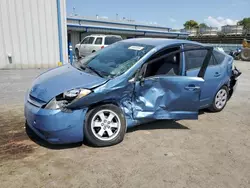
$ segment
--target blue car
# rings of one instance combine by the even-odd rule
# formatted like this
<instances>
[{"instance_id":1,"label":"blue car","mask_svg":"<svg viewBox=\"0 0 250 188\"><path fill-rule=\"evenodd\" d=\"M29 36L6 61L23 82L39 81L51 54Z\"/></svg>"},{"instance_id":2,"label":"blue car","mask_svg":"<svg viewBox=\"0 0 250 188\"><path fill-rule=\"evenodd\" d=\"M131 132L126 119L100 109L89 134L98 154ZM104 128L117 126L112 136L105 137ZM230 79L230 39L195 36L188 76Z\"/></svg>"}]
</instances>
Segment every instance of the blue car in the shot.
<instances>
[{"instance_id":1,"label":"blue car","mask_svg":"<svg viewBox=\"0 0 250 188\"><path fill-rule=\"evenodd\" d=\"M209 46L185 40L140 38L121 41L109 46L78 61L72 65L68 64L45 72L35 79L32 86L27 93L25 101L25 116L28 127L39 136L50 143L60 144L77 142L81 142L85 139L94 146L108 146L116 144L122 141L128 128L151 121L162 119L178 120L183 119L198 119L198 113L200 109L208 108L216 113L223 109L235 90L237 80L240 73L234 66L232 57Z\"/></svg>"}]
</instances>

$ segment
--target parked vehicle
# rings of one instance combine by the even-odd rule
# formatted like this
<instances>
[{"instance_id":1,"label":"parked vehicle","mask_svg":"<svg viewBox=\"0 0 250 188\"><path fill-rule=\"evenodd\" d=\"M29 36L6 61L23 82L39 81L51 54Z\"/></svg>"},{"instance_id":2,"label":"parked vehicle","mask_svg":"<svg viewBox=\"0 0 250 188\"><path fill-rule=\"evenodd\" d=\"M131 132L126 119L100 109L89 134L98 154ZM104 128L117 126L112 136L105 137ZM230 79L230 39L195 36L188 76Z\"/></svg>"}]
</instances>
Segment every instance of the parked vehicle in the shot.
<instances>
[{"instance_id":1,"label":"parked vehicle","mask_svg":"<svg viewBox=\"0 0 250 188\"><path fill-rule=\"evenodd\" d=\"M241 48L236 48L238 49L232 50L230 51L229 55L231 55L234 59L235 60L239 60L240 58L241 50L242 52Z\"/></svg>"},{"instance_id":2,"label":"parked vehicle","mask_svg":"<svg viewBox=\"0 0 250 188\"><path fill-rule=\"evenodd\" d=\"M244 39L242 43L243 48L242 49L240 54L240 58L244 61L250 61L250 40Z\"/></svg>"},{"instance_id":3,"label":"parked vehicle","mask_svg":"<svg viewBox=\"0 0 250 188\"><path fill-rule=\"evenodd\" d=\"M75 46L75 53L77 58L84 57L101 49L105 47L114 43L122 40L122 37L117 35L91 35L86 37L80 42L80 43Z\"/></svg>"},{"instance_id":4,"label":"parked vehicle","mask_svg":"<svg viewBox=\"0 0 250 188\"><path fill-rule=\"evenodd\" d=\"M94 146L107 146L116 144L122 141L127 129L136 125L159 119L171 119L175 120L186 119L198 119L198 109L207 108L217 113L224 108L235 90L238 77L241 73L233 65L233 58L226 54L199 43L185 40L163 39L149 39L141 38L121 41L107 47L80 60L72 66L68 64L51 70L40 75L33 83L32 87L27 93L25 101L25 117L28 125L37 135L51 143L65 143L80 142L84 138Z\"/></svg>"}]
</instances>

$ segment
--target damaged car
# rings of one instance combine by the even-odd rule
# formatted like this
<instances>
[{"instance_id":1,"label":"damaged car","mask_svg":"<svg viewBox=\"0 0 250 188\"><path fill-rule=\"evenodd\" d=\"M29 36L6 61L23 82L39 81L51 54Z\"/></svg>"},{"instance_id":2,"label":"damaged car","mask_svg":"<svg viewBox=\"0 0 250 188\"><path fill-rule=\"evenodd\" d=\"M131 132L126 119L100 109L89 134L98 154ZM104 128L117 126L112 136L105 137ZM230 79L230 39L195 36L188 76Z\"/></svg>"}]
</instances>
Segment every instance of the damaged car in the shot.
<instances>
[{"instance_id":1,"label":"damaged car","mask_svg":"<svg viewBox=\"0 0 250 188\"><path fill-rule=\"evenodd\" d=\"M94 146L108 146L116 144L122 141L128 128L144 123L161 119L179 120L184 119L198 119L198 110L207 108L215 112L221 111L226 105L236 88L238 78L241 73L234 66L232 57L209 46L185 40L169 39L159 39L139 38L121 41L111 45L78 61L72 65L68 64L48 71L36 78L26 95L25 104L25 115L27 126L40 137L50 143L60 144L77 142L81 142L85 139Z\"/></svg>"}]
</instances>

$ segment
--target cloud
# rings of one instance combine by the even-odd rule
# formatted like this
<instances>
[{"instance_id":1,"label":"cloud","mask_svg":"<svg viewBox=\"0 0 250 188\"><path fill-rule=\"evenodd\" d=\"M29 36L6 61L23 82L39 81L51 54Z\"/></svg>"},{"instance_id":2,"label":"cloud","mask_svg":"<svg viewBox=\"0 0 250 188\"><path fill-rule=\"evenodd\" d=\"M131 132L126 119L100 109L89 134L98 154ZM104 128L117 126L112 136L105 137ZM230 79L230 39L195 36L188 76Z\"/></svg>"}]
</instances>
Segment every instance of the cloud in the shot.
<instances>
[{"instance_id":1,"label":"cloud","mask_svg":"<svg viewBox=\"0 0 250 188\"><path fill-rule=\"evenodd\" d=\"M173 23L176 22L176 19L173 18L169 18L169 21Z\"/></svg>"},{"instance_id":2,"label":"cloud","mask_svg":"<svg viewBox=\"0 0 250 188\"><path fill-rule=\"evenodd\" d=\"M211 16L207 17L209 18L204 19L204 22L208 25L212 27L216 27L221 28L221 26L228 25L236 25L238 21L239 20L234 20L227 18L219 17L215 18Z\"/></svg>"}]
</instances>

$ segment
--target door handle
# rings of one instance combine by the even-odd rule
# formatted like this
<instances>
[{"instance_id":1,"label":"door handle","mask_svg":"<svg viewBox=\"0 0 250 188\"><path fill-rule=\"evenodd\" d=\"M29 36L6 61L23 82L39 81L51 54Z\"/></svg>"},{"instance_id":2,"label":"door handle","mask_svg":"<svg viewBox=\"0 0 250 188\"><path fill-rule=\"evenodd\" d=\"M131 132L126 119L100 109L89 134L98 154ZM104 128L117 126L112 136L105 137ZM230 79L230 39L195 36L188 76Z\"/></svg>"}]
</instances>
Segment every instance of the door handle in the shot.
<instances>
[{"instance_id":1,"label":"door handle","mask_svg":"<svg viewBox=\"0 0 250 188\"><path fill-rule=\"evenodd\" d=\"M195 91L200 90L200 87L198 86L196 86L192 84L189 85L184 88L189 91Z\"/></svg>"},{"instance_id":2,"label":"door handle","mask_svg":"<svg viewBox=\"0 0 250 188\"><path fill-rule=\"evenodd\" d=\"M219 77L221 74L219 72L215 72L214 77Z\"/></svg>"}]
</instances>

